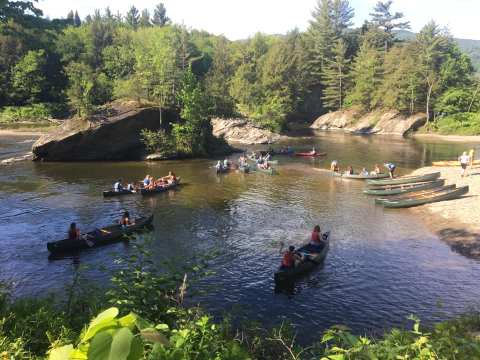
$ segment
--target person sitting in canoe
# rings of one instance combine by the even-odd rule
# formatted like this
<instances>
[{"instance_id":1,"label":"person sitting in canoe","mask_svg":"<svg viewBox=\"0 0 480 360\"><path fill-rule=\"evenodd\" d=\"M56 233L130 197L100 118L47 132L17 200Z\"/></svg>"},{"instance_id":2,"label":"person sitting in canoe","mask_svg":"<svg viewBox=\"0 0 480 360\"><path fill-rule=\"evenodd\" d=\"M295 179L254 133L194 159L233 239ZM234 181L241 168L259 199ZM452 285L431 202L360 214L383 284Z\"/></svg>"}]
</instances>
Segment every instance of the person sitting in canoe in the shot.
<instances>
[{"instance_id":1,"label":"person sitting in canoe","mask_svg":"<svg viewBox=\"0 0 480 360\"><path fill-rule=\"evenodd\" d=\"M147 174L143 181L143 184L144 188L148 188L148 187L150 184L150 175Z\"/></svg>"},{"instance_id":2,"label":"person sitting in canoe","mask_svg":"<svg viewBox=\"0 0 480 360\"><path fill-rule=\"evenodd\" d=\"M301 261L301 257L296 253L295 248L294 246L289 246L289 250L285 252L282 259L282 263L281 268L286 269L290 269L295 267L297 261Z\"/></svg>"},{"instance_id":3,"label":"person sitting in canoe","mask_svg":"<svg viewBox=\"0 0 480 360\"><path fill-rule=\"evenodd\" d=\"M364 176L368 176L369 174L368 170L365 168L363 168L360 174L360 175Z\"/></svg>"},{"instance_id":4,"label":"person sitting in canoe","mask_svg":"<svg viewBox=\"0 0 480 360\"><path fill-rule=\"evenodd\" d=\"M226 169L228 169L230 165L229 160L226 158L225 158L223 163L223 167Z\"/></svg>"},{"instance_id":5,"label":"person sitting in canoe","mask_svg":"<svg viewBox=\"0 0 480 360\"><path fill-rule=\"evenodd\" d=\"M331 170L333 172L338 172L340 171L338 162L337 160L333 160L331 163L330 171Z\"/></svg>"},{"instance_id":6,"label":"person sitting in canoe","mask_svg":"<svg viewBox=\"0 0 480 360\"><path fill-rule=\"evenodd\" d=\"M122 225L122 227L126 227L134 224L134 223L131 219L130 221L130 216L128 211L125 211L119 221L120 225Z\"/></svg>"},{"instance_id":7,"label":"person sitting in canoe","mask_svg":"<svg viewBox=\"0 0 480 360\"><path fill-rule=\"evenodd\" d=\"M135 192L133 191L135 191L135 187L132 183L128 183L127 187L125 188L129 191Z\"/></svg>"},{"instance_id":8,"label":"person sitting in canoe","mask_svg":"<svg viewBox=\"0 0 480 360\"><path fill-rule=\"evenodd\" d=\"M257 163L259 164L257 165L259 168L267 170L271 168L271 166L269 162L267 161L265 161L261 163Z\"/></svg>"},{"instance_id":9,"label":"person sitting in canoe","mask_svg":"<svg viewBox=\"0 0 480 360\"><path fill-rule=\"evenodd\" d=\"M218 172L222 171L223 167L223 166L220 160L218 160L217 164L215 166L217 172Z\"/></svg>"},{"instance_id":10,"label":"person sitting in canoe","mask_svg":"<svg viewBox=\"0 0 480 360\"><path fill-rule=\"evenodd\" d=\"M348 166L346 172L347 175L353 175L354 173L353 167L352 166Z\"/></svg>"},{"instance_id":11,"label":"person sitting in canoe","mask_svg":"<svg viewBox=\"0 0 480 360\"><path fill-rule=\"evenodd\" d=\"M317 154L315 147L312 147L312 151L311 149L310 154L311 155L313 156Z\"/></svg>"},{"instance_id":12,"label":"person sitting in canoe","mask_svg":"<svg viewBox=\"0 0 480 360\"><path fill-rule=\"evenodd\" d=\"M75 222L72 222L70 225L68 232L68 239L71 240L78 240L80 237L80 231L77 227Z\"/></svg>"},{"instance_id":13,"label":"person sitting in canoe","mask_svg":"<svg viewBox=\"0 0 480 360\"><path fill-rule=\"evenodd\" d=\"M383 165L388 169L390 177L390 178L394 178L394 172L396 168L396 165L390 162Z\"/></svg>"},{"instance_id":14,"label":"person sitting in canoe","mask_svg":"<svg viewBox=\"0 0 480 360\"><path fill-rule=\"evenodd\" d=\"M309 249L314 252L318 252L317 253L321 251L325 245L324 241L322 240L323 236L319 225L316 225L313 230L311 235L311 239L309 245Z\"/></svg>"},{"instance_id":15,"label":"person sitting in canoe","mask_svg":"<svg viewBox=\"0 0 480 360\"><path fill-rule=\"evenodd\" d=\"M122 184L121 179L120 179L115 182L113 187L115 192L120 192L124 190L122 189L124 189Z\"/></svg>"},{"instance_id":16,"label":"person sitting in canoe","mask_svg":"<svg viewBox=\"0 0 480 360\"><path fill-rule=\"evenodd\" d=\"M380 168L377 163L376 165L375 163L374 170L369 174L374 175L379 175L381 172Z\"/></svg>"}]
</instances>

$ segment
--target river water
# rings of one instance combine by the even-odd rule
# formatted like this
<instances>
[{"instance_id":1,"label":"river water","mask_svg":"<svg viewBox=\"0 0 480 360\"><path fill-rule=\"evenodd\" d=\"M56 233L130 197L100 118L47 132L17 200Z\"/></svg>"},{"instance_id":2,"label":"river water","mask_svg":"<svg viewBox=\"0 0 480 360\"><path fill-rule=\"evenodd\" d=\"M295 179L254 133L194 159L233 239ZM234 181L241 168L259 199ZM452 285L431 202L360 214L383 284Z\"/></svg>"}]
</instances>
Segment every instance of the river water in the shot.
<instances>
[{"instance_id":1,"label":"river water","mask_svg":"<svg viewBox=\"0 0 480 360\"><path fill-rule=\"evenodd\" d=\"M257 320L266 326L273 326L286 319L294 324L301 340L314 340L321 330L335 324L346 324L356 332L373 331L394 325L405 325L409 314L415 314L428 323L448 318L476 304L480 296L480 262L466 258L454 252L426 228L419 217L407 210L388 211L374 205L373 199L362 195L363 182L338 179L316 169L328 167L331 160L336 158L343 165L372 167L375 162L396 161L400 174L428 164L433 160L454 158L471 145L427 142L388 137L363 137L332 133L319 133L314 136L299 136L288 142L297 149L308 149L313 145L329 154L326 159L309 159L278 157L280 175L230 173L217 176L211 167L215 160L192 160L155 163L136 162L118 163L39 163L25 162L0 168L0 278L11 282L15 296L37 295L61 289L70 282L79 264L91 266L86 275L101 284L105 276L95 268L100 263L112 269L114 256L130 251L123 243L83 252L78 258L49 261L46 242L63 238L70 221L76 221L83 230L112 223L125 208L134 214L155 213L152 247L160 268L165 260L183 262L200 254L215 253L208 267L213 273L193 285L196 295L188 299L189 304L200 304L215 315L228 313L238 320ZM299 245L307 241L311 228L318 223L332 234L331 247L324 265L298 281L293 288L276 293L272 274L279 265L281 243ZM181 176L185 185L178 190L146 198L137 195L103 200L101 191L110 187L115 179L138 180L148 173L158 177L170 170ZM31 146L30 137L4 137L0 137L0 159L20 153Z\"/></svg>"}]
</instances>

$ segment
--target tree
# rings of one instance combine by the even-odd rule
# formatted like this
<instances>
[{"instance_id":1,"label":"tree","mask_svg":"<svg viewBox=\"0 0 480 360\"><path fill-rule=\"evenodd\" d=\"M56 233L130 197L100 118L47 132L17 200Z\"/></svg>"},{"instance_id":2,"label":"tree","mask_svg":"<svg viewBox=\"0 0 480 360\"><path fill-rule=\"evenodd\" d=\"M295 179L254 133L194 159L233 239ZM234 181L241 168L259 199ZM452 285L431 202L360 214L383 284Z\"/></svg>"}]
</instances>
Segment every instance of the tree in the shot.
<instances>
[{"instance_id":1,"label":"tree","mask_svg":"<svg viewBox=\"0 0 480 360\"><path fill-rule=\"evenodd\" d=\"M391 6L394 0L389 0L384 2L380 1L376 4L373 11L370 15L372 17L371 22L375 27L380 29L384 31L387 35L384 45L386 51L393 44L394 40L394 34L391 32L396 29L409 29L411 24L407 21L398 21L404 17L403 13L399 12L391 13Z\"/></svg>"},{"instance_id":2,"label":"tree","mask_svg":"<svg viewBox=\"0 0 480 360\"><path fill-rule=\"evenodd\" d=\"M31 27L37 24L31 20L37 18L43 15L42 11L34 6L34 2L37 0L27 1L18 1L0 0L0 23L6 24L9 20L13 20L16 23L26 27Z\"/></svg>"},{"instance_id":3,"label":"tree","mask_svg":"<svg viewBox=\"0 0 480 360\"><path fill-rule=\"evenodd\" d=\"M157 4L154 10L154 14L152 19L152 23L157 26L164 26L170 23L170 19L167 17L166 13L166 9L163 3L158 3L160 4Z\"/></svg>"},{"instance_id":4,"label":"tree","mask_svg":"<svg viewBox=\"0 0 480 360\"><path fill-rule=\"evenodd\" d=\"M322 99L326 108L333 110L337 110L342 109L347 89L347 74L349 61L346 57L347 48L345 43L342 39L338 39L333 49L333 58L329 62L325 64L322 76L324 87Z\"/></svg>"},{"instance_id":5,"label":"tree","mask_svg":"<svg viewBox=\"0 0 480 360\"><path fill-rule=\"evenodd\" d=\"M14 67L12 73L12 86L13 90L22 103L32 103L42 101L42 95L45 95L47 88L47 79L45 71L47 63L45 51L44 49L34 51L30 50Z\"/></svg>"},{"instance_id":6,"label":"tree","mask_svg":"<svg viewBox=\"0 0 480 360\"><path fill-rule=\"evenodd\" d=\"M134 6L132 5L128 12L127 13L125 19L127 24L131 27L136 30L138 28L139 22L139 17L140 17L138 9Z\"/></svg>"},{"instance_id":7,"label":"tree","mask_svg":"<svg viewBox=\"0 0 480 360\"><path fill-rule=\"evenodd\" d=\"M93 111L93 92L95 83L94 82L94 74L91 68L85 64L76 62L72 62L65 68L69 82L69 86L67 90L67 95L70 103L77 115L81 117L87 116Z\"/></svg>"},{"instance_id":8,"label":"tree","mask_svg":"<svg viewBox=\"0 0 480 360\"><path fill-rule=\"evenodd\" d=\"M149 9L145 9L143 10L142 10L139 22L139 26L143 27L147 27L151 26L150 18L150 14L148 10Z\"/></svg>"},{"instance_id":9,"label":"tree","mask_svg":"<svg viewBox=\"0 0 480 360\"><path fill-rule=\"evenodd\" d=\"M68 14L67 13L67 17L66 19L68 24L70 25L74 25L74 14L73 10L70 10Z\"/></svg>"},{"instance_id":10,"label":"tree","mask_svg":"<svg viewBox=\"0 0 480 360\"><path fill-rule=\"evenodd\" d=\"M102 53L104 49L112 44L114 35L114 25L111 23L104 20L101 15L99 10L95 10L94 16L90 25L89 40L90 44L89 48L91 49L92 55L91 64L94 69L99 69L102 65Z\"/></svg>"},{"instance_id":11,"label":"tree","mask_svg":"<svg viewBox=\"0 0 480 360\"><path fill-rule=\"evenodd\" d=\"M81 26L81 20L79 16L78 11L75 11L74 18L74 26L77 27Z\"/></svg>"},{"instance_id":12,"label":"tree","mask_svg":"<svg viewBox=\"0 0 480 360\"><path fill-rule=\"evenodd\" d=\"M206 76L205 82L206 86L206 91L211 100L213 106L212 111L215 115L222 116L230 116L234 114L235 102L228 91L234 71L232 58L230 52L228 40L224 37L220 37L215 44L212 62L212 64Z\"/></svg>"}]
</instances>

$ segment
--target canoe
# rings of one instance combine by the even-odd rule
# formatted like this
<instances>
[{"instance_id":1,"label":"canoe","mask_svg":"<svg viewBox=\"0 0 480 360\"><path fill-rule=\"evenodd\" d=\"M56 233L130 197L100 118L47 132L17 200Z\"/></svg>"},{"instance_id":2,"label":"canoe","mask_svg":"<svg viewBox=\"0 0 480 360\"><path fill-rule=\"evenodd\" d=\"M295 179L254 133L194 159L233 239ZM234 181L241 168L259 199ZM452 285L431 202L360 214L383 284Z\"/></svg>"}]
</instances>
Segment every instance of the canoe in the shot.
<instances>
[{"instance_id":1,"label":"canoe","mask_svg":"<svg viewBox=\"0 0 480 360\"><path fill-rule=\"evenodd\" d=\"M114 190L107 191L103 191L103 196L106 197L112 197L125 195L134 194L137 192L129 190L123 189L125 190L117 191L112 191Z\"/></svg>"},{"instance_id":2,"label":"canoe","mask_svg":"<svg viewBox=\"0 0 480 360\"><path fill-rule=\"evenodd\" d=\"M293 155L301 157L318 157L325 156L328 154L324 152L322 153L311 154L310 152L297 152Z\"/></svg>"},{"instance_id":3,"label":"canoe","mask_svg":"<svg viewBox=\"0 0 480 360\"><path fill-rule=\"evenodd\" d=\"M312 253L308 250L309 246L306 245L298 249L297 251L306 257L306 260L302 262L295 267L290 269L285 269L281 267L275 272L274 276L275 282L279 282L292 281L297 277L301 275L309 272L325 260L327 254L329 249L330 243L330 232L326 232L322 236L326 244L322 250L318 253Z\"/></svg>"},{"instance_id":4,"label":"canoe","mask_svg":"<svg viewBox=\"0 0 480 360\"><path fill-rule=\"evenodd\" d=\"M370 180L366 183L371 186L386 185L393 185L413 183L432 181L437 180L440 176L440 172L431 173L423 175L413 176L407 176L390 179L378 180Z\"/></svg>"},{"instance_id":5,"label":"canoe","mask_svg":"<svg viewBox=\"0 0 480 360\"><path fill-rule=\"evenodd\" d=\"M449 167L456 166L460 167L460 162L457 160L454 160L450 161L440 161L432 162L432 166L439 167ZM474 160L473 163L473 165L480 165L480 160Z\"/></svg>"},{"instance_id":6,"label":"canoe","mask_svg":"<svg viewBox=\"0 0 480 360\"><path fill-rule=\"evenodd\" d=\"M269 169L265 169L260 167L257 165L256 169L259 171L270 175L274 175L278 174L278 171L275 169L271 167Z\"/></svg>"},{"instance_id":7,"label":"canoe","mask_svg":"<svg viewBox=\"0 0 480 360\"><path fill-rule=\"evenodd\" d=\"M246 165L248 166L239 166L238 169L240 172L246 173L249 173L250 171L250 166Z\"/></svg>"},{"instance_id":8,"label":"canoe","mask_svg":"<svg viewBox=\"0 0 480 360\"><path fill-rule=\"evenodd\" d=\"M453 189L446 189L442 191L435 192L430 194L418 195L414 197L396 201L386 201L382 203L385 208L405 208L417 206L432 203L443 201L452 200L456 199L468 193L470 187L466 186Z\"/></svg>"},{"instance_id":9,"label":"canoe","mask_svg":"<svg viewBox=\"0 0 480 360\"><path fill-rule=\"evenodd\" d=\"M417 191L422 190L431 189L443 186L446 180L441 179L436 181L418 183L406 184L390 186L387 186L379 188L372 188L364 190L363 192L368 195L374 195L387 196L403 194Z\"/></svg>"},{"instance_id":10,"label":"canoe","mask_svg":"<svg viewBox=\"0 0 480 360\"><path fill-rule=\"evenodd\" d=\"M173 183L153 189L146 189L142 188L140 191L141 195L145 195L143 196L150 195L164 192L166 191L177 187L180 183L181 178L177 178L177 181Z\"/></svg>"},{"instance_id":11,"label":"canoe","mask_svg":"<svg viewBox=\"0 0 480 360\"><path fill-rule=\"evenodd\" d=\"M251 156L247 156L247 158L248 160L256 163L257 159L256 159ZM278 160L268 160L268 163L277 165L278 164Z\"/></svg>"},{"instance_id":12,"label":"canoe","mask_svg":"<svg viewBox=\"0 0 480 360\"><path fill-rule=\"evenodd\" d=\"M382 179L388 177L389 177L389 175L383 173L375 175L371 175L351 174L334 172L333 171L332 176L344 178L349 179L368 180L369 179Z\"/></svg>"},{"instance_id":13,"label":"canoe","mask_svg":"<svg viewBox=\"0 0 480 360\"><path fill-rule=\"evenodd\" d=\"M107 245L125 240L124 235L128 235L138 231L152 223L153 215L148 216L135 219L135 224L125 228L118 224L116 224L92 231L85 234L82 234L78 240L72 240L68 239L47 243L47 249L52 253L69 253L81 250Z\"/></svg>"},{"instance_id":14,"label":"canoe","mask_svg":"<svg viewBox=\"0 0 480 360\"><path fill-rule=\"evenodd\" d=\"M429 195L437 192L441 192L447 190L451 190L456 189L456 185L454 184L452 185L442 186L435 188L423 190L417 190L417 191L393 196L378 198L375 199L375 203L378 204L382 204L386 201L399 201L416 197L417 196Z\"/></svg>"}]
</instances>

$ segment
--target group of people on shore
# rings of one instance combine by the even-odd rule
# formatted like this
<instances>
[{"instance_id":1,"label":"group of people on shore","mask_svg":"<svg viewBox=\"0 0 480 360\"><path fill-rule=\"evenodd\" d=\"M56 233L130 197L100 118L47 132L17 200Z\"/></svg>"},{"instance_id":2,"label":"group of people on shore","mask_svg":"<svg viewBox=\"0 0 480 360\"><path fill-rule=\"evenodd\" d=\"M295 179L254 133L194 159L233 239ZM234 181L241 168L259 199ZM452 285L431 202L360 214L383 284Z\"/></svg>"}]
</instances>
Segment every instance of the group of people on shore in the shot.
<instances>
[{"instance_id":1,"label":"group of people on shore","mask_svg":"<svg viewBox=\"0 0 480 360\"><path fill-rule=\"evenodd\" d=\"M474 164L475 151L474 149L470 149L468 153L465 150L463 153L459 158L459 160L461 167L461 177L463 177L467 175L467 168L472 169Z\"/></svg>"},{"instance_id":2,"label":"group of people on shore","mask_svg":"<svg viewBox=\"0 0 480 360\"><path fill-rule=\"evenodd\" d=\"M288 250L284 252L281 264L281 269L292 269L298 266L303 262L308 261L308 257L312 255L320 253L324 248L326 244L325 236L322 234L320 226L316 225L312 231L310 241L304 249L307 253L300 253L293 245L289 246Z\"/></svg>"},{"instance_id":3,"label":"group of people on shore","mask_svg":"<svg viewBox=\"0 0 480 360\"><path fill-rule=\"evenodd\" d=\"M359 174L359 175L364 176L375 176L381 174L381 170L378 164L375 164L373 170L369 172L365 167L363 168ZM396 165L390 162L383 165L387 168L388 171L391 178L393 178L396 167ZM340 170L339 163L337 160L333 160L330 169L333 172L338 173L342 172ZM344 173L348 175L354 175L355 173L353 168L350 164Z\"/></svg>"}]
</instances>

